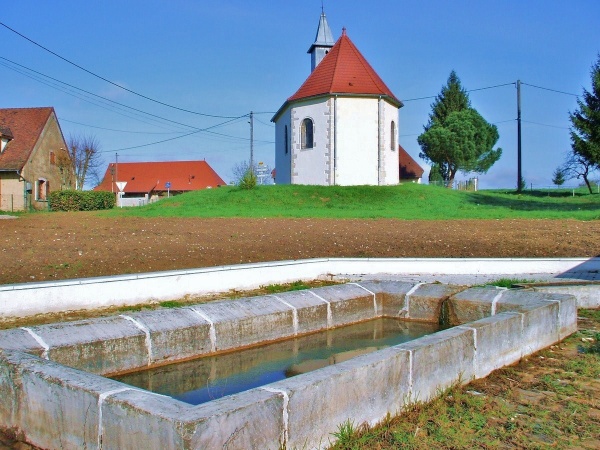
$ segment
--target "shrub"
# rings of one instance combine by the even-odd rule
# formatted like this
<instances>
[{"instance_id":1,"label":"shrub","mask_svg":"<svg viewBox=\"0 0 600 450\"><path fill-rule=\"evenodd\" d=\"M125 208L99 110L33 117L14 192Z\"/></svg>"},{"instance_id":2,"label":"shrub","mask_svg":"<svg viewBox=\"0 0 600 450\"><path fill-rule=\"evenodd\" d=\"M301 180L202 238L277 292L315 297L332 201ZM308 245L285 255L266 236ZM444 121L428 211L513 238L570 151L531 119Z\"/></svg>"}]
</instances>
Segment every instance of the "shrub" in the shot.
<instances>
[{"instance_id":1,"label":"shrub","mask_svg":"<svg viewBox=\"0 0 600 450\"><path fill-rule=\"evenodd\" d=\"M253 168L249 167L245 172L239 182L238 185L240 188L249 190L254 188L257 183L257 177Z\"/></svg>"},{"instance_id":2,"label":"shrub","mask_svg":"<svg viewBox=\"0 0 600 450\"><path fill-rule=\"evenodd\" d=\"M51 211L85 211L109 209L114 208L116 201L115 194L110 192L93 191L64 190L51 192L49 196L49 203Z\"/></svg>"}]
</instances>

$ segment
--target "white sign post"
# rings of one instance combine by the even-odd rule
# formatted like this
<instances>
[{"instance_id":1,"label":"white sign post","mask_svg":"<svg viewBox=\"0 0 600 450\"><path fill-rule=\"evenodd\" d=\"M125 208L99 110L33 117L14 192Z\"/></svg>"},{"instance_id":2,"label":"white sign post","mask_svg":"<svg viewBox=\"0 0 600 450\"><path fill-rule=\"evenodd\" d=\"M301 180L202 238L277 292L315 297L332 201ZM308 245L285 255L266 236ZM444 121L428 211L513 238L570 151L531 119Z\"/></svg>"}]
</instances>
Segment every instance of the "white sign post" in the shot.
<instances>
[{"instance_id":1,"label":"white sign post","mask_svg":"<svg viewBox=\"0 0 600 450\"><path fill-rule=\"evenodd\" d=\"M119 207L123 208L122 207L122 197L124 193L123 191L127 183L128 182L117 182L115 183L119 191L118 194L119 203Z\"/></svg>"}]
</instances>

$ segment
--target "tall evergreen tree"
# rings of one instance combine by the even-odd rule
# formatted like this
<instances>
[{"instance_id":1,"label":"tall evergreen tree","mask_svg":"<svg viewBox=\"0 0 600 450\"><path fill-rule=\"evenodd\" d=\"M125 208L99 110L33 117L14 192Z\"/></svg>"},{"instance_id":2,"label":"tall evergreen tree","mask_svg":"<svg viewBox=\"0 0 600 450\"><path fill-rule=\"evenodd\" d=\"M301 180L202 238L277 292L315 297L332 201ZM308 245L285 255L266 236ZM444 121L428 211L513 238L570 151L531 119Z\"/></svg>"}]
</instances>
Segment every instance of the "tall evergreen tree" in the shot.
<instances>
[{"instance_id":1,"label":"tall evergreen tree","mask_svg":"<svg viewBox=\"0 0 600 450\"><path fill-rule=\"evenodd\" d=\"M476 110L472 108L466 91L462 86L456 73L451 71L447 84L436 98L432 106L428 124L424 126L424 132L417 138L421 148L420 157L428 161L438 169L446 184L450 189L458 171L484 173L501 157L502 149L493 149L499 137L496 125L488 124Z\"/></svg>"},{"instance_id":2,"label":"tall evergreen tree","mask_svg":"<svg viewBox=\"0 0 600 450\"><path fill-rule=\"evenodd\" d=\"M442 89L431 106L432 110L429 116L429 123L424 127L426 132L432 126L437 123L443 123L452 112L461 111L470 108L470 101L467 92L462 86L459 78L453 69L448 77L447 84Z\"/></svg>"},{"instance_id":3,"label":"tall evergreen tree","mask_svg":"<svg viewBox=\"0 0 600 450\"><path fill-rule=\"evenodd\" d=\"M591 91L584 90L582 99L577 99L578 107L575 112L569 114L570 120L572 125L570 130L572 153L568 160L576 160L594 170L600 168L600 53L596 62L592 65L591 72ZM592 190L588 177L581 174L591 194Z\"/></svg>"}]
</instances>

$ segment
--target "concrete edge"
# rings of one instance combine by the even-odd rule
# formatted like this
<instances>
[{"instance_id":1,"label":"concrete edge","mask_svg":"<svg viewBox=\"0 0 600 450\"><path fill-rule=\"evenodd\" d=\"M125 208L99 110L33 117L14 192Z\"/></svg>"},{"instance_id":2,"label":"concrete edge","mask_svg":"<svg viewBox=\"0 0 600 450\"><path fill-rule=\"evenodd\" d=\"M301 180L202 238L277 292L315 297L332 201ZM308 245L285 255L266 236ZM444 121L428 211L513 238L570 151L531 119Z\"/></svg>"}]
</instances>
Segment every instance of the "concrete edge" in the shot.
<instances>
[{"instance_id":1,"label":"concrete edge","mask_svg":"<svg viewBox=\"0 0 600 450\"><path fill-rule=\"evenodd\" d=\"M350 274L434 275L439 274L467 275L474 274L521 275L527 273L566 273L574 271L600 271L600 258L485 258L481 259L459 258L321 258L301 260L269 262L194 269L47 282L0 285L0 320L7 320L17 317L30 317L38 314L131 305L155 301L176 299L188 295L207 295L237 289L253 289L264 285L322 278ZM599 298L596 306L600 306Z\"/></svg>"}]
</instances>

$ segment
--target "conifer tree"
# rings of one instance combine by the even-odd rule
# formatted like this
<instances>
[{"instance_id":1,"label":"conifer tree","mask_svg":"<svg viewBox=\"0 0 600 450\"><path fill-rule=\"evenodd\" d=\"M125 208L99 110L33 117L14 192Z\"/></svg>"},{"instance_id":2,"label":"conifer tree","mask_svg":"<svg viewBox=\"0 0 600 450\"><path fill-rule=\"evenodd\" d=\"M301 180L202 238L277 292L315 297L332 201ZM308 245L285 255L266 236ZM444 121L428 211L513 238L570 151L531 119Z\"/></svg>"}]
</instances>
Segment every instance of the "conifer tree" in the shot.
<instances>
[{"instance_id":1,"label":"conifer tree","mask_svg":"<svg viewBox=\"0 0 600 450\"><path fill-rule=\"evenodd\" d=\"M591 72L591 91L584 90L582 98L577 100L578 107L575 112L569 114L570 120L572 125L570 130L572 154L568 156L567 161L578 161L578 167L586 167L585 171L581 171L576 172L578 178L583 178L591 194L592 188L588 176L589 172L600 168L600 53L596 62L592 65Z\"/></svg>"},{"instance_id":2,"label":"conifer tree","mask_svg":"<svg viewBox=\"0 0 600 450\"><path fill-rule=\"evenodd\" d=\"M436 98L432 106L428 124L424 126L424 133L417 138L421 148L419 156L437 167L447 187L452 188L454 179L458 171L484 173L501 157L502 149L493 149L499 137L496 126L488 123L471 105L466 91L462 86L456 73L452 71L448 79L447 84Z\"/></svg>"},{"instance_id":3,"label":"conifer tree","mask_svg":"<svg viewBox=\"0 0 600 450\"><path fill-rule=\"evenodd\" d=\"M453 69L448 77L447 84L442 89L431 106L432 110L429 116L429 123L424 127L426 132L432 126L437 123L443 123L452 112L461 111L471 107L467 92L462 86L459 78Z\"/></svg>"}]
</instances>

